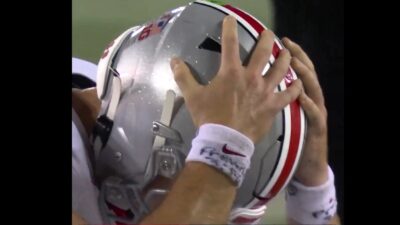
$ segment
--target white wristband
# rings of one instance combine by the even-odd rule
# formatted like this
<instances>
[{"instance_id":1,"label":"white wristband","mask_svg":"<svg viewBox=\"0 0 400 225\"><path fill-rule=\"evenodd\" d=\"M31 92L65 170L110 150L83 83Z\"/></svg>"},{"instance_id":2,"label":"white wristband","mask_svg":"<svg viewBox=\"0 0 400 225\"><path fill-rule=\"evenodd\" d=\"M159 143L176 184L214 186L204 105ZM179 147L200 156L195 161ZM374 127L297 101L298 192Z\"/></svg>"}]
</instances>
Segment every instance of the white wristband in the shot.
<instances>
[{"instance_id":1,"label":"white wristband","mask_svg":"<svg viewBox=\"0 0 400 225\"><path fill-rule=\"evenodd\" d=\"M198 135L192 140L192 147L186 159L186 162L195 161L204 163L213 167L219 170L230 177L237 185L239 188L243 180L245 173L250 166L250 160L254 150L254 143L247 137L234 129L218 124L204 124L199 129Z\"/></svg>"},{"instance_id":2,"label":"white wristband","mask_svg":"<svg viewBox=\"0 0 400 225\"><path fill-rule=\"evenodd\" d=\"M334 215L335 215L337 207L336 193L334 183L334 175L330 167L328 169L328 181L323 184L319 186L311 187L306 186L296 181L292 180L289 184L287 188L286 197L286 203L287 213L289 217L293 219L302 224L327 224Z\"/></svg>"}]
</instances>

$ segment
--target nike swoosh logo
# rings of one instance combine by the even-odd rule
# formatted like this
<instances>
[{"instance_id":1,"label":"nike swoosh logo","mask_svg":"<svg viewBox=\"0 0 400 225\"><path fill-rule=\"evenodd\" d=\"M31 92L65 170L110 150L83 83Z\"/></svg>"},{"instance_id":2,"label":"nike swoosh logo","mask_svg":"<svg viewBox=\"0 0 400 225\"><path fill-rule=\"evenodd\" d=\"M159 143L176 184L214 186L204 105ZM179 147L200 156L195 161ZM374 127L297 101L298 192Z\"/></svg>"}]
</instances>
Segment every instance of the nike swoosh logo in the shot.
<instances>
[{"instance_id":1,"label":"nike swoosh logo","mask_svg":"<svg viewBox=\"0 0 400 225\"><path fill-rule=\"evenodd\" d=\"M245 155L238 153L227 148L226 149L227 144L225 144L222 149L222 152L226 154L235 155L239 156L246 157Z\"/></svg>"}]
</instances>

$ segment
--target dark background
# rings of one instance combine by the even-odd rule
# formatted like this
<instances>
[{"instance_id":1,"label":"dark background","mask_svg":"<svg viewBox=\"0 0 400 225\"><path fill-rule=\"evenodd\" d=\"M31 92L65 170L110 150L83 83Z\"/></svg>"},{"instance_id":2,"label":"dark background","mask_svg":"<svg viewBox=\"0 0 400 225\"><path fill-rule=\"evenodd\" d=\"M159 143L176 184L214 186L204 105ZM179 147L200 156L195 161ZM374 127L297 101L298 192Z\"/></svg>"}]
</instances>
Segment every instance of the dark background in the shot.
<instances>
[{"instance_id":1,"label":"dark background","mask_svg":"<svg viewBox=\"0 0 400 225\"><path fill-rule=\"evenodd\" d=\"M275 32L280 37L287 36L300 45L307 53L315 65L324 94L328 115L329 139L329 162L335 174L335 181L337 189L337 195L339 203L339 214L342 220L344 219L344 135L344 9L342 0L308 0L304 1L296 0L275 0Z\"/></svg>"}]
</instances>

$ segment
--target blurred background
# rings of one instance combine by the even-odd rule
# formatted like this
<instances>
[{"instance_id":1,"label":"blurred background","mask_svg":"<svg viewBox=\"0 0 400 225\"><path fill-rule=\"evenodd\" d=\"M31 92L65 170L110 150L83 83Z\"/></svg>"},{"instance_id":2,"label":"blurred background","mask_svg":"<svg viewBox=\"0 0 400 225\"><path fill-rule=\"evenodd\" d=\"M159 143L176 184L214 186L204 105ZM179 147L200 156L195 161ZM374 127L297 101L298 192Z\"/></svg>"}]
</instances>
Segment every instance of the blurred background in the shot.
<instances>
[{"instance_id":1,"label":"blurred background","mask_svg":"<svg viewBox=\"0 0 400 225\"><path fill-rule=\"evenodd\" d=\"M343 186L344 166L344 76L344 54L343 50L344 32L343 0L225 0L224 2L240 8L250 13L257 18L280 37L286 36L299 43L308 54L315 65L326 100L329 117L329 158L330 164L335 173L335 180L339 205L339 212L342 222L344 222L344 191ZM72 56L87 60L96 64L107 44L125 30L135 25L139 25L145 22L156 18L166 11L186 4L191 1L179 0L148 0L144 1L132 0L72 0ZM283 192L270 202L266 215L263 220L262 224L286 224Z\"/></svg>"}]
</instances>

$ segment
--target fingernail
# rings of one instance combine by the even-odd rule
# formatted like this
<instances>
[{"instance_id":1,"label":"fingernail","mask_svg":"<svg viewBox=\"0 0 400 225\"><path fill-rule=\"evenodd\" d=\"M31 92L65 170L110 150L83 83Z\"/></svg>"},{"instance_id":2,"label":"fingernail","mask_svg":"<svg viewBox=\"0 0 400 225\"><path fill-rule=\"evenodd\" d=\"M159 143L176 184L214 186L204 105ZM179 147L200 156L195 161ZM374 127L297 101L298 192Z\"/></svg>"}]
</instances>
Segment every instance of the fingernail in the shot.
<instances>
[{"instance_id":1,"label":"fingernail","mask_svg":"<svg viewBox=\"0 0 400 225\"><path fill-rule=\"evenodd\" d=\"M226 16L225 19L227 21L235 21L235 18L233 16L229 15L230 16Z\"/></svg>"},{"instance_id":2,"label":"fingernail","mask_svg":"<svg viewBox=\"0 0 400 225\"><path fill-rule=\"evenodd\" d=\"M177 57L173 57L171 60L170 64L172 69L175 70L175 68L179 65L180 61Z\"/></svg>"}]
</instances>

